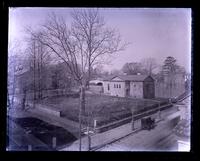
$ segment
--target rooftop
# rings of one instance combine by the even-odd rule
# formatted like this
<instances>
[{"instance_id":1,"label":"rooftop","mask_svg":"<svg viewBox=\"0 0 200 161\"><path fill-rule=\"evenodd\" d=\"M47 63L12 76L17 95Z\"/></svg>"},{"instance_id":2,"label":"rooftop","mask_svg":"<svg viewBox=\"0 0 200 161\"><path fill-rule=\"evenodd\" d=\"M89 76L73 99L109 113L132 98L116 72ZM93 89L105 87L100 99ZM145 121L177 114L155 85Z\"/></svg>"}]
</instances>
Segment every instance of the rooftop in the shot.
<instances>
[{"instance_id":1,"label":"rooftop","mask_svg":"<svg viewBox=\"0 0 200 161\"><path fill-rule=\"evenodd\" d=\"M123 80L124 81L143 81L148 77L150 76L146 75L118 75L114 76L110 76L103 80L110 81L115 78L117 77ZM150 77L152 78L151 75Z\"/></svg>"}]
</instances>

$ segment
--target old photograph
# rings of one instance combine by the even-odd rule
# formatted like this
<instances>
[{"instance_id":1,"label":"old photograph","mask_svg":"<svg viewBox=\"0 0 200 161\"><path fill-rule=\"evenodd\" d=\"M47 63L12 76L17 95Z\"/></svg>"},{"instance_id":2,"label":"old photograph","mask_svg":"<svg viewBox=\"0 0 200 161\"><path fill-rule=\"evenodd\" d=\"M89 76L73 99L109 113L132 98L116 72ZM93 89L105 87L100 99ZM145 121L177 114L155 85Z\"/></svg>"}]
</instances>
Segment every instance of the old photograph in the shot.
<instances>
[{"instance_id":1,"label":"old photograph","mask_svg":"<svg viewBox=\"0 0 200 161\"><path fill-rule=\"evenodd\" d=\"M114 151L135 152L142 151L163 152L180 151L191 152L191 92L192 70L191 66L192 52L192 41L191 36L192 26L192 10L188 8L82 8L64 7L60 8L52 7L9 7L8 35L7 108L6 151Z\"/></svg>"}]
</instances>

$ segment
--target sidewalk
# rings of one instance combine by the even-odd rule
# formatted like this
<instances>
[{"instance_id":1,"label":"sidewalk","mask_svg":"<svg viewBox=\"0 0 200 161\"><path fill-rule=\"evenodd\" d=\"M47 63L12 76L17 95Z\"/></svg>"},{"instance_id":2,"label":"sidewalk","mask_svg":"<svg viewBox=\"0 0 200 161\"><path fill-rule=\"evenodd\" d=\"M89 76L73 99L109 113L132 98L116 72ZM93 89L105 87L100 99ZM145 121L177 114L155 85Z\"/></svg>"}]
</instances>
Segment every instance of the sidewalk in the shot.
<instances>
[{"instance_id":1,"label":"sidewalk","mask_svg":"<svg viewBox=\"0 0 200 161\"><path fill-rule=\"evenodd\" d=\"M129 124L126 124L108 131L105 132L92 135L91 136L91 146L92 150L98 149L99 148L120 138L131 134L136 132L139 130L132 131L131 127L131 123L127 123ZM77 140L70 146L61 150L62 151L79 151L79 140ZM86 136L82 137L82 151L88 151L88 138L89 137Z\"/></svg>"}]
</instances>

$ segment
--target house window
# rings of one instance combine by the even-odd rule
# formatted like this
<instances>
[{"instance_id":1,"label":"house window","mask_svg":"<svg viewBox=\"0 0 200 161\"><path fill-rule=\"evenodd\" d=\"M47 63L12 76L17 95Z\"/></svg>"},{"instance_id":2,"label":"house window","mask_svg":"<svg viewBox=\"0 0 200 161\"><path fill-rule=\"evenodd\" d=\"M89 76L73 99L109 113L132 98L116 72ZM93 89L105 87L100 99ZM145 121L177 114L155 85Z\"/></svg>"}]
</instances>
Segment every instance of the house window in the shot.
<instances>
[{"instance_id":1,"label":"house window","mask_svg":"<svg viewBox=\"0 0 200 161\"><path fill-rule=\"evenodd\" d=\"M114 83L114 87L115 89L115 85Z\"/></svg>"},{"instance_id":2,"label":"house window","mask_svg":"<svg viewBox=\"0 0 200 161\"><path fill-rule=\"evenodd\" d=\"M118 88L118 84L116 84L117 89Z\"/></svg>"},{"instance_id":3,"label":"house window","mask_svg":"<svg viewBox=\"0 0 200 161\"><path fill-rule=\"evenodd\" d=\"M110 89L110 87L108 83L108 92Z\"/></svg>"},{"instance_id":4,"label":"house window","mask_svg":"<svg viewBox=\"0 0 200 161\"><path fill-rule=\"evenodd\" d=\"M119 88L121 88L121 84L119 84Z\"/></svg>"},{"instance_id":5,"label":"house window","mask_svg":"<svg viewBox=\"0 0 200 161\"><path fill-rule=\"evenodd\" d=\"M134 87L136 87L136 84L134 84Z\"/></svg>"}]
</instances>

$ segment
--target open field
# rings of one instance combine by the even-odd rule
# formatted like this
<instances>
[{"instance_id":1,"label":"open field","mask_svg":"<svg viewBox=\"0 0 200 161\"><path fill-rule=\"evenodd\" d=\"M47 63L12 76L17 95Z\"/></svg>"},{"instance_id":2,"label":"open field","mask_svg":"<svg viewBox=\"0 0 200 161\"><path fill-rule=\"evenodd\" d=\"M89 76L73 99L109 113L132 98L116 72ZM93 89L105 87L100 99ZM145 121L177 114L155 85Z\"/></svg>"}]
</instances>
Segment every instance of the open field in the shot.
<instances>
[{"instance_id":1,"label":"open field","mask_svg":"<svg viewBox=\"0 0 200 161\"><path fill-rule=\"evenodd\" d=\"M100 95L96 95L86 94L85 111L85 113L83 117L83 123L89 123L92 127L93 125L94 119L97 120L97 126L99 125L100 126L109 122L111 122L125 118L131 116L132 110L134 111L134 115L140 112L144 112L145 110L154 108L158 107L158 100L162 103L161 104L165 103L167 102L162 99L157 99L157 103L153 100L140 99L128 98L123 98L110 96ZM53 107L62 111L62 117L66 117L74 121L78 121L79 107L79 97L73 97L61 96L59 97L54 97L43 99L44 100L37 102L43 104L44 104L48 106Z\"/></svg>"}]
</instances>

